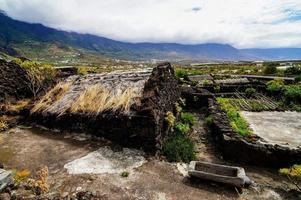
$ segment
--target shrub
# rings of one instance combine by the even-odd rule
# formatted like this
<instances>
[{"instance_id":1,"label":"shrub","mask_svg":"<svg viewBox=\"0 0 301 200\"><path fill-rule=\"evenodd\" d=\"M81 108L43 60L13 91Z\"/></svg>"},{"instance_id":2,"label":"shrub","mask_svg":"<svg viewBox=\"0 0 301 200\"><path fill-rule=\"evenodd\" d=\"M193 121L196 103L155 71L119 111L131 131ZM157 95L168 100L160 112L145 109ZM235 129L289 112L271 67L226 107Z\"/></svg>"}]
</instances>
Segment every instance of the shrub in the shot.
<instances>
[{"instance_id":1,"label":"shrub","mask_svg":"<svg viewBox=\"0 0 301 200\"><path fill-rule=\"evenodd\" d=\"M284 90L284 83L283 79L277 79L267 82L267 90L273 94L276 94Z\"/></svg>"},{"instance_id":2,"label":"shrub","mask_svg":"<svg viewBox=\"0 0 301 200\"><path fill-rule=\"evenodd\" d=\"M285 102L289 104L301 104L301 86L297 85L293 85L285 87L284 98Z\"/></svg>"},{"instance_id":3,"label":"shrub","mask_svg":"<svg viewBox=\"0 0 301 200\"><path fill-rule=\"evenodd\" d=\"M214 92L219 93L221 88L220 87L219 85L215 86L214 87Z\"/></svg>"},{"instance_id":4,"label":"shrub","mask_svg":"<svg viewBox=\"0 0 301 200\"><path fill-rule=\"evenodd\" d=\"M129 172L125 171L121 173L120 176L125 178L129 176Z\"/></svg>"},{"instance_id":5,"label":"shrub","mask_svg":"<svg viewBox=\"0 0 301 200\"><path fill-rule=\"evenodd\" d=\"M301 82L301 75L299 75L295 77L294 82L297 83Z\"/></svg>"},{"instance_id":6,"label":"shrub","mask_svg":"<svg viewBox=\"0 0 301 200\"><path fill-rule=\"evenodd\" d=\"M289 66L286 70L285 68L284 74L289 75L300 75L301 73L301 67L299 66L294 66L290 67Z\"/></svg>"},{"instance_id":7,"label":"shrub","mask_svg":"<svg viewBox=\"0 0 301 200\"><path fill-rule=\"evenodd\" d=\"M207 126L211 126L213 123L213 116L212 115L208 115L205 119L205 124L206 122Z\"/></svg>"},{"instance_id":8,"label":"shrub","mask_svg":"<svg viewBox=\"0 0 301 200\"><path fill-rule=\"evenodd\" d=\"M270 62L265 64L264 73L266 75L274 74L277 73L277 66L279 66L279 63Z\"/></svg>"},{"instance_id":9,"label":"shrub","mask_svg":"<svg viewBox=\"0 0 301 200\"><path fill-rule=\"evenodd\" d=\"M252 88L247 88L245 91L245 92L247 96L251 96L255 94L256 93L256 89Z\"/></svg>"},{"instance_id":10,"label":"shrub","mask_svg":"<svg viewBox=\"0 0 301 200\"><path fill-rule=\"evenodd\" d=\"M182 134L186 134L190 131L190 127L189 124L178 123L175 125L175 129L177 130Z\"/></svg>"},{"instance_id":11,"label":"shrub","mask_svg":"<svg viewBox=\"0 0 301 200\"><path fill-rule=\"evenodd\" d=\"M168 161L173 162L181 162L181 161L185 162L189 162L195 158L194 144L192 140L187 137L183 135L171 135L166 141L163 146L163 150L164 154L168 160Z\"/></svg>"},{"instance_id":12,"label":"shrub","mask_svg":"<svg viewBox=\"0 0 301 200\"><path fill-rule=\"evenodd\" d=\"M43 65L37 62L30 61L26 61L21 64L21 65L26 71L27 72L26 76L28 81L27 85L30 90L35 98L38 93L42 90L44 89L52 83L53 83L57 73L56 69L55 69L50 65Z\"/></svg>"},{"instance_id":13,"label":"shrub","mask_svg":"<svg viewBox=\"0 0 301 200\"><path fill-rule=\"evenodd\" d=\"M196 118L193 114L185 112L183 112L182 114L181 112L180 118L183 123L193 125L195 124L197 119Z\"/></svg>"}]
</instances>

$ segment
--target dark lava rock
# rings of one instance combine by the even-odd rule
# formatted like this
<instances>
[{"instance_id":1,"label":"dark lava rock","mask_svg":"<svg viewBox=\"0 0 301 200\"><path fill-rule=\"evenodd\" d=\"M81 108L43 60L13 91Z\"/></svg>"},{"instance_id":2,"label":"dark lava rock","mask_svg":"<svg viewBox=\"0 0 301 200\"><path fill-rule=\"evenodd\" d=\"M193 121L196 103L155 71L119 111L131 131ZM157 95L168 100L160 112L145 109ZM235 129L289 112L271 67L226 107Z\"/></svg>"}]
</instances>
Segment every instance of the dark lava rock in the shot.
<instances>
[{"instance_id":1,"label":"dark lava rock","mask_svg":"<svg viewBox=\"0 0 301 200\"><path fill-rule=\"evenodd\" d=\"M26 71L21 67L17 64L13 62L7 62L4 60L0 59L0 102L10 98L20 99L26 97L28 97L32 94L27 86L28 80L26 76Z\"/></svg>"}]
</instances>

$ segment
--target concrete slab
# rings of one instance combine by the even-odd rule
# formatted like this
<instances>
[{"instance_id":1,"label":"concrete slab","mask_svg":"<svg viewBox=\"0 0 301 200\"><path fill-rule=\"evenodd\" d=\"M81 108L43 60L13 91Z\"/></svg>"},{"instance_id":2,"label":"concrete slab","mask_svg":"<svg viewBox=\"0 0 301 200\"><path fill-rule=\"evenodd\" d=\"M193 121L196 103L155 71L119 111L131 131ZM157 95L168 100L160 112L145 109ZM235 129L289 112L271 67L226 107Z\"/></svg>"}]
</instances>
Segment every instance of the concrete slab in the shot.
<instances>
[{"instance_id":1,"label":"concrete slab","mask_svg":"<svg viewBox=\"0 0 301 200\"><path fill-rule=\"evenodd\" d=\"M244 111L240 114L249 122L250 126L254 131L254 133L266 140L268 143L281 145L286 146L292 148L296 148L301 147L301 113L295 112L248 112Z\"/></svg>"}]
</instances>

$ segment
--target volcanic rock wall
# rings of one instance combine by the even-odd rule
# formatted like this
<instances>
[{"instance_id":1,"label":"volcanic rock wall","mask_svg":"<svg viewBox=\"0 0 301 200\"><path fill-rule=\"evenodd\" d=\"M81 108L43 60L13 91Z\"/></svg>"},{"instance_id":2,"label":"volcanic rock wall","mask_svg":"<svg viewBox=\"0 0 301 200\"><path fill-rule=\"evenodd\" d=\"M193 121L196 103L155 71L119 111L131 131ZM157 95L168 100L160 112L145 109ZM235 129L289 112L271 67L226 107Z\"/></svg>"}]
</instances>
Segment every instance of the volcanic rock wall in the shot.
<instances>
[{"instance_id":1,"label":"volcanic rock wall","mask_svg":"<svg viewBox=\"0 0 301 200\"><path fill-rule=\"evenodd\" d=\"M0 102L11 98L20 99L25 97L29 97L31 93L26 85L27 84L26 71L19 66L18 64L11 62L7 62L4 60L0 60Z\"/></svg>"}]
</instances>

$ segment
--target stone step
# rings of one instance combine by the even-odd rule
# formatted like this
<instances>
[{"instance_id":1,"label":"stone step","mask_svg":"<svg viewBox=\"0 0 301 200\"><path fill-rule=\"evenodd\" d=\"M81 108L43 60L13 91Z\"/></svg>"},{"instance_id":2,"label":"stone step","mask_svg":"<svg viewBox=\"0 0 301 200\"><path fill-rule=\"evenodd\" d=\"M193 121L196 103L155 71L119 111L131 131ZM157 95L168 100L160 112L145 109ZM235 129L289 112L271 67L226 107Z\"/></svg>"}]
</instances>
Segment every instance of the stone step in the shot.
<instances>
[{"instance_id":1,"label":"stone step","mask_svg":"<svg viewBox=\"0 0 301 200\"><path fill-rule=\"evenodd\" d=\"M3 170L5 169L0 169L0 191L1 191L6 187L13 182L12 173L11 171Z\"/></svg>"}]
</instances>

